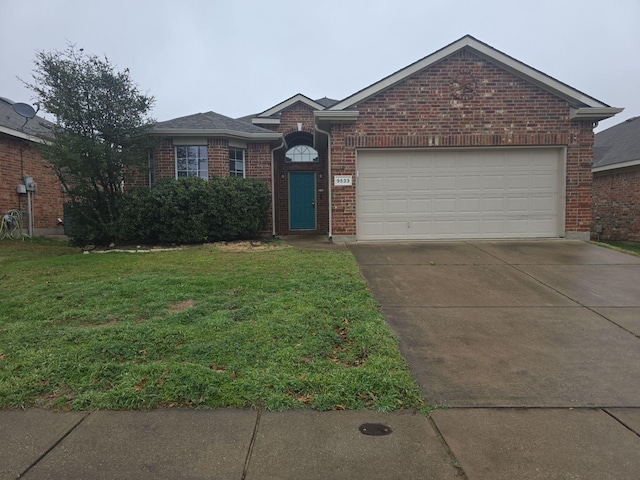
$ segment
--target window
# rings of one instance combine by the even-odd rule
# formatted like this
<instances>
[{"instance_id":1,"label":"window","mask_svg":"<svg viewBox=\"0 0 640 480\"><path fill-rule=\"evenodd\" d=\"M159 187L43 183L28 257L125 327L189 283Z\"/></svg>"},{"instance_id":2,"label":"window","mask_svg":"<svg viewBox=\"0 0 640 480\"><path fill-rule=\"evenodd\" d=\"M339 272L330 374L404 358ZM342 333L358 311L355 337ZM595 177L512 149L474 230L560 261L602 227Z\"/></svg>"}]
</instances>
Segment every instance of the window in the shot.
<instances>
[{"instance_id":1,"label":"window","mask_svg":"<svg viewBox=\"0 0 640 480\"><path fill-rule=\"evenodd\" d=\"M302 145L298 145L288 150L285 155L285 160L288 162L318 162L318 152L310 146Z\"/></svg>"},{"instance_id":2,"label":"window","mask_svg":"<svg viewBox=\"0 0 640 480\"><path fill-rule=\"evenodd\" d=\"M244 149L233 147L229 149L229 168L230 176L245 177L245 168Z\"/></svg>"},{"instance_id":3,"label":"window","mask_svg":"<svg viewBox=\"0 0 640 480\"><path fill-rule=\"evenodd\" d=\"M207 150L207 146L176 146L176 178L197 177L208 179L208 171Z\"/></svg>"}]
</instances>

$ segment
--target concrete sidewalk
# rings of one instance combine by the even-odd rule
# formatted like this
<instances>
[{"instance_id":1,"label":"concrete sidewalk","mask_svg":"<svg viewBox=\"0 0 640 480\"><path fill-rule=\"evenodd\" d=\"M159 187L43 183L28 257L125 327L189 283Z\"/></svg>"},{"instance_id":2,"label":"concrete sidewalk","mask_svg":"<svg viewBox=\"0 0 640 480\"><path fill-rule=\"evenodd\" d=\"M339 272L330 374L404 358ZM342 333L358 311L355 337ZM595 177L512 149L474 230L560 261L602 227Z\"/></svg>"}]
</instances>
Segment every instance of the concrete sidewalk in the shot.
<instances>
[{"instance_id":1,"label":"concrete sidewalk","mask_svg":"<svg viewBox=\"0 0 640 480\"><path fill-rule=\"evenodd\" d=\"M0 411L0 480L17 479L173 479L324 479L459 479L464 477L432 422L421 414L405 413L291 411L282 413L247 410L157 410L142 412L53 413L48 411L34 409L25 411ZM365 423L385 425L392 432L382 436L364 435L359 429Z\"/></svg>"},{"instance_id":2,"label":"concrete sidewalk","mask_svg":"<svg viewBox=\"0 0 640 480\"><path fill-rule=\"evenodd\" d=\"M460 479L479 480L546 479L636 479L640 468L640 409L464 409L436 410L429 419L417 413L335 412L293 411L280 413L249 410L158 410L139 412L54 413L44 410L0 411L0 479L173 479L310 479ZM383 436L364 435L359 429L365 424L382 424L392 432Z\"/></svg>"}]
</instances>

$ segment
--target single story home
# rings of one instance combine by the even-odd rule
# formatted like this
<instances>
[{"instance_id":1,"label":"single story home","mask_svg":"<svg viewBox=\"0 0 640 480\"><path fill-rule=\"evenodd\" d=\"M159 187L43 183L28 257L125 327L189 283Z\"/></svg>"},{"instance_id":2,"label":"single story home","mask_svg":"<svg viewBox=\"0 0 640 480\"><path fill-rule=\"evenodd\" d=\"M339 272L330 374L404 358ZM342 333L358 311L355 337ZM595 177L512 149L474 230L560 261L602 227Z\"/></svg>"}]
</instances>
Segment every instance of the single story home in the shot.
<instances>
[{"instance_id":1,"label":"single story home","mask_svg":"<svg viewBox=\"0 0 640 480\"><path fill-rule=\"evenodd\" d=\"M631 241L640 242L640 117L634 117L596 134L594 144L593 183L593 209L592 238L613 241Z\"/></svg>"},{"instance_id":2,"label":"single story home","mask_svg":"<svg viewBox=\"0 0 640 480\"><path fill-rule=\"evenodd\" d=\"M2 217L8 210L19 210L22 214L24 231L36 236L63 233L63 228L59 221L63 216L63 194L61 186L54 173L49 169L48 164L41 156L36 147L44 142L43 138L51 137L52 123L38 116L28 119L14 110L14 102L6 98L0 97L0 213Z\"/></svg>"},{"instance_id":3,"label":"single story home","mask_svg":"<svg viewBox=\"0 0 640 480\"><path fill-rule=\"evenodd\" d=\"M567 85L468 35L343 99L312 99L299 93L258 114L236 120L210 111L157 123L154 133L162 138L161 146L153 153L149 183L169 177L232 175L262 179L272 190L271 234L276 235L323 234L336 241L451 239L552 238L560 237L588 239L591 225L592 152L594 124L621 111Z\"/></svg>"}]
</instances>

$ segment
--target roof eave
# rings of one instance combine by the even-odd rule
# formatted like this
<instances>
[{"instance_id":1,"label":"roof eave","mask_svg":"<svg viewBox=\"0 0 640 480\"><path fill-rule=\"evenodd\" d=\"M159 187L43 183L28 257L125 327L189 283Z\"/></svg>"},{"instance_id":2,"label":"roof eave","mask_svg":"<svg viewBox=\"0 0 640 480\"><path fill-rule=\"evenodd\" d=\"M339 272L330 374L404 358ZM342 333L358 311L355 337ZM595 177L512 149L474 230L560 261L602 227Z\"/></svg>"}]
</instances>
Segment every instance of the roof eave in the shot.
<instances>
[{"instance_id":1,"label":"roof eave","mask_svg":"<svg viewBox=\"0 0 640 480\"><path fill-rule=\"evenodd\" d=\"M612 170L617 169L627 168L629 167L640 166L640 159L628 161L612 164L592 168L592 172L595 173Z\"/></svg>"},{"instance_id":2,"label":"roof eave","mask_svg":"<svg viewBox=\"0 0 640 480\"><path fill-rule=\"evenodd\" d=\"M359 116L359 110L345 110L337 111L323 110L321 111L314 111L314 116L317 121L334 123L352 123L356 121Z\"/></svg>"},{"instance_id":3,"label":"roof eave","mask_svg":"<svg viewBox=\"0 0 640 480\"><path fill-rule=\"evenodd\" d=\"M251 119L251 123L255 125L280 125L281 122L279 118L264 118L256 117Z\"/></svg>"},{"instance_id":4,"label":"roof eave","mask_svg":"<svg viewBox=\"0 0 640 480\"><path fill-rule=\"evenodd\" d=\"M587 120L597 122L614 116L624 110L624 108L604 107L588 107L584 108L570 108L570 120Z\"/></svg>"},{"instance_id":5,"label":"roof eave","mask_svg":"<svg viewBox=\"0 0 640 480\"><path fill-rule=\"evenodd\" d=\"M219 137L236 138L257 141L269 141L278 140L282 138L281 134L275 132L271 133L263 132L257 132L253 133L236 131L225 129L187 129L165 128L154 128L150 134L162 136L185 137Z\"/></svg>"},{"instance_id":6,"label":"roof eave","mask_svg":"<svg viewBox=\"0 0 640 480\"><path fill-rule=\"evenodd\" d=\"M0 125L0 132L15 137L23 139L34 142L34 143L47 144L47 140L24 132L6 127Z\"/></svg>"}]
</instances>

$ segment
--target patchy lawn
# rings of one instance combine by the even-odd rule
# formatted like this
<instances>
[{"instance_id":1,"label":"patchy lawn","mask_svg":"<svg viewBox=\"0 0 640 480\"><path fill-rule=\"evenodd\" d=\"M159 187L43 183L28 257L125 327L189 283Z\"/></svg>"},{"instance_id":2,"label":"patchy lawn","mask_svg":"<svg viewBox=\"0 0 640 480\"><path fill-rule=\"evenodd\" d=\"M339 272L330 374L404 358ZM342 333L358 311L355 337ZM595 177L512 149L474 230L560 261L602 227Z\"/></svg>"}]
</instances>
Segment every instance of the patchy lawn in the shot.
<instances>
[{"instance_id":1,"label":"patchy lawn","mask_svg":"<svg viewBox=\"0 0 640 480\"><path fill-rule=\"evenodd\" d=\"M394 410L404 408L429 409L397 348L397 342L382 319L349 251L301 251L292 248L227 250L211 245L170 252L83 254L76 249L50 243L2 241L0 245L0 408L40 406L58 409L141 409L163 407L251 407L277 410L293 408Z\"/></svg>"}]
</instances>

